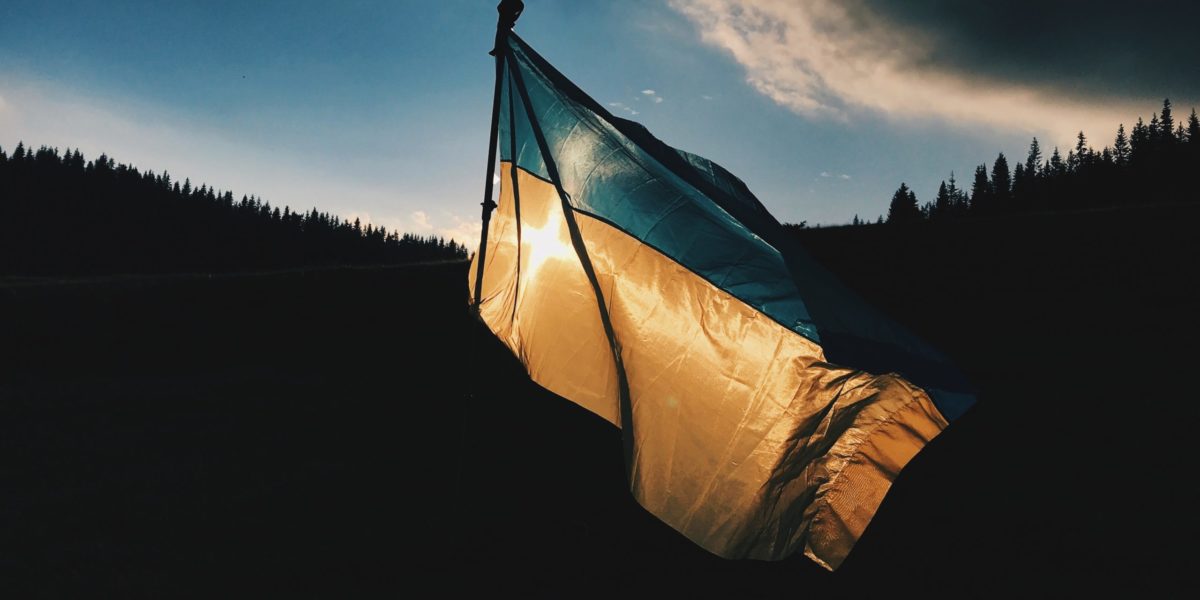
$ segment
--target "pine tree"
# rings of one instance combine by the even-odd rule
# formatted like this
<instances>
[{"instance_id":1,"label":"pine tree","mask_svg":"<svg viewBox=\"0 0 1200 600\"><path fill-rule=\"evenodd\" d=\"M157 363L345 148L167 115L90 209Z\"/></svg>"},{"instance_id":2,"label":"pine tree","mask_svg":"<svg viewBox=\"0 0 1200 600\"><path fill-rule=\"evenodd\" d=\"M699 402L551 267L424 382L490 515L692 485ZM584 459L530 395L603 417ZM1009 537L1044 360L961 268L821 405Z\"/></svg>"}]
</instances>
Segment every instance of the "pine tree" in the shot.
<instances>
[{"instance_id":1,"label":"pine tree","mask_svg":"<svg viewBox=\"0 0 1200 600\"><path fill-rule=\"evenodd\" d=\"M1061 156L1057 147L1055 147L1049 162L1050 175L1053 177L1060 177L1066 173L1066 164Z\"/></svg>"},{"instance_id":2,"label":"pine tree","mask_svg":"<svg viewBox=\"0 0 1200 600\"><path fill-rule=\"evenodd\" d=\"M889 207L887 219L887 223L897 223L918 220L921 218L921 212L916 199L915 193L903 182L892 197Z\"/></svg>"},{"instance_id":3,"label":"pine tree","mask_svg":"<svg viewBox=\"0 0 1200 600\"><path fill-rule=\"evenodd\" d=\"M981 164L976 169L970 197L970 211L975 214L983 214L991 210L991 193L986 166Z\"/></svg>"},{"instance_id":4,"label":"pine tree","mask_svg":"<svg viewBox=\"0 0 1200 600\"><path fill-rule=\"evenodd\" d=\"M1150 130L1140 117L1131 132L1130 141L1130 153L1128 162L1140 162L1147 157L1151 138Z\"/></svg>"},{"instance_id":5,"label":"pine tree","mask_svg":"<svg viewBox=\"0 0 1200 600\"><path fill-rule=\"evenodd\" d=\"M1163 100L1163 106L1159 122L1158 139L1169 144L1173 139L1175 127L1173 118L1171 102L1169 98Z\"/></svg>"},{"instance_id":6,"label":"pine tree","mask_svg":"<svg viewBox=\"0 0 1200 600\"><path fill-rule=\"evenodd\" d=\"M1008 208L1011 197L1012 181L1007 160L1003 153L1000 153L994 163L991 175L990 189L994 200L993 204L996 210L1004 210Z\"/></svg>"},{"instance_id":7,"label":"pine tree","mask_svg":"<svg viewBox=\"0 0 1200 600\"><path fill-rule=\"evenodd\" d=\"M1070 166L1069 170L1073 172L1077 171L1082 167L1086 167L1090 161L1091 150L1087 144L1087 139L1083 131L1080 131L1077 136L1077 143L1073 152L1074 157L1073 162L1074 164Z\"/></svg>"},{"instance_id":8,"label":"pine tree","mask_svg":"<svg viewBox=\"0 0 1200 600\"><path fill-rule=\"evenodd\" d=\"M931 216L938 219L944 218L949 216L953 209L953 202L951 198L950 192L945 181L941 181L937 194L935 198L933 210Z\"/></svg>"},{"instance_id":9,"label":"pine tree","mask_svg":"<svg viewBox=\"0 0 1200 600\"><path fill-rule=\"evenodd\" d=\"M1032 178L1036 176L1042 161L1042 155L1039 143L1035 136L1031 142L1025 165L1026 176Z\"/></svg>"},{"instance_id":10,"label":"pine tree","mask_svg":"<svg viewBox=\"0 0 1200 600\"><path fill-rule=\"evenodd\" d=\"M1125 131L1123 124L1119 124L1112 152L1114 163L1122 166L1128 164L1130 155L1130 144Z\"/></svg>"},{"instance_id":11,"label":"pine tree","mask_svg":"<svg viewBox=\"0 0 1200 600\"><path fill-rule=\"evenodd\" d=\"M1197 116L1196 110L1193 108L1189 117L1188 122L1187 135L1188 139L1191 144L1200 144L1200 120Z\"/></svg>"},{"instance_id":12,"label":"pine tree","mask_svg":"<svg viewBox=\"0 0 1200 600\"><path fill-rule=\"evenodd\" d=\"M952 171L948 180L947 191L951 201L951 214L958 216L965 214L967 210L967 201L965 192L957 186L956 178L954 172Z\"/></svg>"}]
</instances>

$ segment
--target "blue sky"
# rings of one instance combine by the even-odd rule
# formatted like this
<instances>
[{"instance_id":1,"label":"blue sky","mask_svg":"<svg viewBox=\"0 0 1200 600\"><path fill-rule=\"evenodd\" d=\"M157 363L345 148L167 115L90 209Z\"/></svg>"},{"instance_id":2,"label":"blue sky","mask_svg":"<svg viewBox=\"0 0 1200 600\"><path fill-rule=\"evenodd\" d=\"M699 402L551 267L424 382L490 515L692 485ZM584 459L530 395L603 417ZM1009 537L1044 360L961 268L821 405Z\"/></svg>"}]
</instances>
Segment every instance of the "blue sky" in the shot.
<instances>
[{"instance_id":1,"label":"blue sky","mask_svg":"<svg viewBox=\"0 0 1200 600\"><path fill-rule=\"evenodd\" d=\"M133 165L300 209L317 208L409 231L470 238L476 230L483 183L493 70L488 54L495 24L494 0L419 2L171 2L0 2L0 146L10 150L17 143L80 148L89 158L103 152ZM1171 89L1172 79L1137 81L1115 78L1102 96L1045 71L1042 60L1023 71L1017 55L1003 71L985 72L958 61L937 62L953 40L974 38L938 34L971 22L938 22L873 2L682 0L530 1L516 29L534 48L614 113L634 118L672 145L709 157L740 176L780 220L837 223L880 214L900 181L907 181L925 201L953 168L966 181L975 164L993 160L998 151L1022 158L1031 135L1065 147L1081 127L1101 146L1109 142L1118 122L1148 115ZM1176 97L1177 113L1186 114L1190 98Z\"/></svg>"}]
</instances>

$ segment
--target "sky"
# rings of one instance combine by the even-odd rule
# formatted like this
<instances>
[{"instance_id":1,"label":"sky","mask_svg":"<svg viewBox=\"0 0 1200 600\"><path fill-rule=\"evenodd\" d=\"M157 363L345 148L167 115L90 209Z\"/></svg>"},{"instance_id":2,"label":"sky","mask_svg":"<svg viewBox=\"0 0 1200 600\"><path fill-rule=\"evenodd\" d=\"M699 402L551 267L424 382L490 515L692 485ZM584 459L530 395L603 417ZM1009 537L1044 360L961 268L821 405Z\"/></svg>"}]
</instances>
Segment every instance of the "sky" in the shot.
<instances>
[{"instance_id":1,"label":"sky","mask_svg":"<svg viewBox=\"0 0 1200 600\"><path fill-rule=\"evenodd\" d=\"M907 182L925 202L952 171L966 184L977 164L993 162L998 152L1022 161L1033 135L1047 148L1072 146L1081 129L1097 148L1110 143L1118 124L1149 118L1169 96L1179 118L1200 103L1200 65L1192 49L1200 2L955 2L948 0L605 0L528 0L515 31L558 69L616 114L640 121L664 142L717 161L742 179L781 221L834 224L879 216L899 182ZM395 229L476 243L486 164L493 66L489 51L495 29L495 0L288 2L61 0L52 3L0 0L0 146L9 152L17 143L79 149L90 159L104 152L120 162L303 210L313 208Z\"/></svg>"}]
</instances>

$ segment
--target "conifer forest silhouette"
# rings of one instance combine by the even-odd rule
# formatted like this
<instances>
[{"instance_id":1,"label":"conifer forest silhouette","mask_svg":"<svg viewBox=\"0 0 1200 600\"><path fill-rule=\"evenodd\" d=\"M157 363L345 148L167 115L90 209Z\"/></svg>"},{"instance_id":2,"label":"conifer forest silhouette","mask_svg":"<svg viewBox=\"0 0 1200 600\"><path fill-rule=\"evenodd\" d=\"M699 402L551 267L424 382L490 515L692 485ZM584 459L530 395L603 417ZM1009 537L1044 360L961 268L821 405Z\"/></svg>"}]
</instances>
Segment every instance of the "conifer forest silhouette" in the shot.
<instances>
[{"instance_id":1,"label":"conifer forest silhouette","mask_svg":"<svg viewBox=\"0 0 1200 600\"><path fill-rule=\"evenodd\" d=\"M0 148L0 274L63 275L261 270L322 265L394 264L436 260L461 260L467 256L466 245L457 241L389 230L356 220L352 222L316 209L297 213L287 206L274 206L253 195L235 198L232 192L175 180L167 173L144 172L103 155L88 161L77 149L62 151L44 146L32 151L20 142L10 155Z\"/></svg>"},{"instance_id":2,"label":"conifer forest silhouette","mask_svg":"<svg viewBox=\"0 0 1200 600\"><path fill-rule=\"evenodd\" d=\"M891 198L886 213L873 221L855 216L850 225L939 220L1150 204L1195 200L1200 181L1195 175L1200 168L1200 122L1194 109L1185 120L1176 121L1170 100L1166 99L1147 125L1140 117L1129 133L1121 123L1111 143L1098 150L1091 146L1084 132L1079 132L1074 146L1064 154L1056 146L1048 153L1034 137L1024 160L1012 165L1003 153L998 154L989 171L987 164L977 165L968 187L961 185L953 173L941 183L934 198L922 204L907 183L902 183Z\"/></svg>"}]
</instances>

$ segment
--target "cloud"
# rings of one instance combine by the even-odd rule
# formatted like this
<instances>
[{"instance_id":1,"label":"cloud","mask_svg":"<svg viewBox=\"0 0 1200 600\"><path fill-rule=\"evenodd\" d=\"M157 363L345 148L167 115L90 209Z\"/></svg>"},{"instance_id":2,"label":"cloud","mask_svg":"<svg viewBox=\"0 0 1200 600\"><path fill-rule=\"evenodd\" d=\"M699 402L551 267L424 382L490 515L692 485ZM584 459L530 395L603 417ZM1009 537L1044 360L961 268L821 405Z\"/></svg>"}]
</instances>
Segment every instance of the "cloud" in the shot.
<instances>
[{"instance_id":1,"label":"cloud","mask_svg":"<svg viewBox=\"0 0 1200 600\"><path fill-rule=\"evenodd\" d=\"M834 179L845 180L849 180L853 178L850 175L846 174L837 174L826 171L822 171L819 175L821 178Z\"/></svg>"},{"instance_id":2,"label":"cloud","mask_svg":"<svg viewBox=\"0 0 1200 600\"><path fill-rule=\"evenodd\" d=\"M609 107L617 109L630 115L637 115L640 113L626 104L621 102L609 102L608 105Z\"/></svg>"},{"instance_id":3,"label":"cloud","mask_svg":"<svg viewBox=\"0 0 1200 600\"><path fill-rule=\"evenodd\" d=\"M887 21L912 30L931 40L929 60L947 69L984 75L990 78L1025 81L1067 93L1078 93L1108 97L1200 97L1200 62L1191 59L1197 22L1200 18L1200 4L1192 0L1157 0L1139 9L1136 3L1116 0L1092 0L1086 3L1010 0L1006 2L959 2L948 8L944 0L864 0L863 5Z\"/></svg>"},{"instance_id":4,"label":"cloud","mask_svg":"<svg viewBox=\"0 0 1200 600\"><path fill-rule=\"evenodd\" d=\"M653 103L658 104L663 102L663 98L657 94L657 92L653 89L645 89L640 92L644 95L648 97ZM640 100L640 98L635 98L635 100Z\"/></svg>"},{"instance_id":5,"label":"cloud","mask_svg":"<svg viewBox=\"0 0 1200 600\"><path fill-rule=\"evenodd\" d=\"M347 213L344 218L351 222L358 218L364 227L369 224L379 227L384 227L389 231L413 234L423 236L436 236L449 240L453 240L468 247L472 251L477 247L482 227L478 218L465 218L456 213L444 211L437 218L422 210L413 211L405 217L392 217L372 215L369 211L355 210Z\"/></svg>"},{"instance_id":6,"label":"cloud","mask_svg":"<svg viewBox=\"0 0 1200 600\"><path fill-rule=\"evenodd\" d=\"M974 62L945 59L972 37L963 29L948 33L929 28L915 12L903 20L895 15L905 12L907 3L862 0L786 2L778 0L668 0L670 5L695 24L704 42L725 50L745 69L747 84L779 104L807 118L849 121L869 111L895 119L937 119L960 125L984 124L998 129L1050 134L1055 142L1067 142L1081 128L1100 140L1108 137L1119 122L1127 122L1152 109L1159 91L1100 98L1084 93L1070 93L1041 77L1023 78L1021 69L974 69ZM931 15L934 3L944 13L960 12L959 5L917 1ZM1031 62L1051 60L1055 49L1042 44L1043 53L1029 52ZM1092 40L1092 46L1102 45L1120 34L1120 27ZM1024 13L1037 24L1045 13L1040 9ZM1005 10L1020 10L1003 3Z\"/></svg>"},{"instance_id":7,"label":"cloud","mask_svg":"<svg viewBox=\"0 0 1200 600\"><path fill-rule=\"evenodd\" d=\"M417 233L424 233L433 231L434 227L429 221L428 216L424 211L415 211L410 216L411 223L413 224L413 231Z\"/></svg>"},{"instance_id":8,"label":"cloud","mask_svg":"<svg viewBox=\"0 0 1200 600\"><path fill-rule=\"evenodd\" d=\"M709 95L702 95L701 97L703 100L710 101L714 98L713 97Z\"/></svg>"},{"instance_id":9,"label":"cloud","mask_svg":"<svg viewBox=\"0 0 1200 600\"><path fill-rule=\"evenodd\" d=\"M424 211L414 211L409 217L405 227L401 227L402 231L407 231L420 235L434 235L463 244L473 251L477 247L482 227L479 218L465 218L456 213L445 211L435 218Z\"/></svg>"},{"instance_id":10,"label":"cloud","mask_svg":"<svg viewBox=\"0 0 1200 600\"><path fill-rule=\"evenodd\" d=\"M482 226L479 218L464 218L456 214L448 214L447 217L451 224L438 229L438 234L446 239L453 240L466 246L472 252L478 247Z\"/></svg>"}]
</instances>

